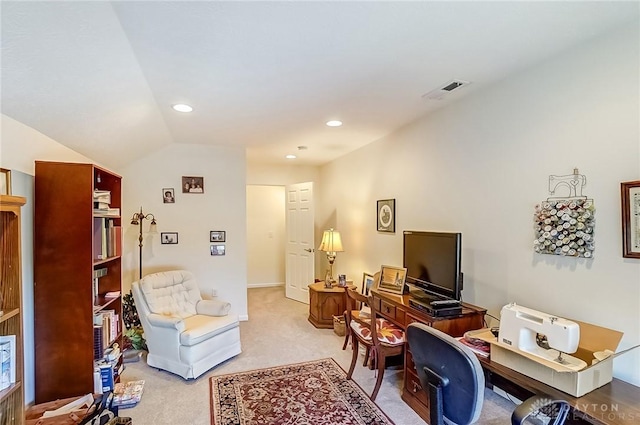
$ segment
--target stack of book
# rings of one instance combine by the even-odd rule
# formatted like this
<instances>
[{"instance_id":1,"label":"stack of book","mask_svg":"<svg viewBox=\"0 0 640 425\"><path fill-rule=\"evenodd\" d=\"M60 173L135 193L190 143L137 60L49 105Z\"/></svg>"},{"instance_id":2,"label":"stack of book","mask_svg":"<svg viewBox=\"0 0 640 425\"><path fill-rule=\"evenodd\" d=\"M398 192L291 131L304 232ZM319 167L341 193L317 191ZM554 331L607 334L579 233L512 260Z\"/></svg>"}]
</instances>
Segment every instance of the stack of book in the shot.
<instances>
[{"instance_id":1,"label":"stack of book","mask_svg":"<svg viewBox=\"0 0 640 425\"><path fill-rule=\"evenodd\" d=\"M114 219L103 217L94 217L93 240L93 255L94 259L105 259L116 256L121 255L122 249L122 244L121 227L116 225Z\"/></svg>"},{"instance_id":2,"label":"stack of book","mask_svg":"<svg viewBox=\"0 0 640 425\"><path fill-rule=\"evenodd\" d=\"M124 383L119 383L115 384L114 393L113 406L117 406L119 408L128 408L133 407L138 404L141 399L145 381L143 380L139 380L137 381L132 381Z\"/></svg>"},{"instance_id":3,"label":"stack of book","mask_svg":"<svg viewBox=\"0 0 640 425\"><path fill-rule=\"evenodd\" d=\"M120 208L111 208L110 205L111 199L111 195L110 191L99 190L95 189L93 197L94 205L94 214L109 216L120 216Z\"/></svg>"}]
</instances>

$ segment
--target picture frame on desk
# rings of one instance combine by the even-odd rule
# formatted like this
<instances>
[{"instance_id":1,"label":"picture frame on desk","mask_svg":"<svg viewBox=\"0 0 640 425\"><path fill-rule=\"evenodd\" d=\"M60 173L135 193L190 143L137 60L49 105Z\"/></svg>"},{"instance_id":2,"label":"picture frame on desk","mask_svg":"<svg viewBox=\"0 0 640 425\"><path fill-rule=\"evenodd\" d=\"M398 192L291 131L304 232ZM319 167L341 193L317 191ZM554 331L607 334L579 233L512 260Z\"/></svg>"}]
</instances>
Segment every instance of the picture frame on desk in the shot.
<instances>
[{"instance_id":1,"label":"picture frame on desk","mask_svg":"<svg viewBox=\"0 0 640 425\"><path fill-rule=\"evenodd\" d=\"M640 180L621 183L622 222L623 250L623 257L640 259Z\"/></svg>"},{"instance_id":2,"label":"picture frame on desk","mask_svg":"<svg viewBox=\"0 0 640 425\"><path fill-rule=\"evenodd\" d=\"M374 283L374 276L370 274L365 272L364 274L363 272L363 279L361 293L365 295L369 295L370 290L371 290Z\"/></svg>"},{"instance_id":3,"label":"picture frame on desk","mask_svg":"<svg viewBox=\"0 0 640 425\"><path fill-rule=\"evenodd\" d=\"M0 168L0 195L7 195L7 196L11 195L11 170L3 168Z\"/></svg>"},{"instance_id":4,"label":"picture frame on desk","mask_svg":"<svg viewBox=\"0 0 640 425\"><path fill-rule=\"evenodd\" d=\"M378 284L377 289L381 291L398 295L402 295L404 293L404 289L407 269L403 267L399 267L383 265L380 272L380 280Z\"/></svg>"}]
</instances>

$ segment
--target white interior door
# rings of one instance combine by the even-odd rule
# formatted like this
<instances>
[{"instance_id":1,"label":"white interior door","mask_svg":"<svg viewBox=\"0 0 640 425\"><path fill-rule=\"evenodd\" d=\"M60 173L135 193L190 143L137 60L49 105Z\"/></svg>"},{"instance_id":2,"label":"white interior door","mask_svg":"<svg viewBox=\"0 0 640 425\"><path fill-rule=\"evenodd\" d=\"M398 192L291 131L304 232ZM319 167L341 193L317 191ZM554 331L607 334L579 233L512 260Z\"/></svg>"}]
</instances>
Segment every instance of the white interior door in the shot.
<instances>
[{"instance_id":1,"label":"white interior door","mask_svg":"<svg viewBox=\"0 0 640 425\"><path fill-rule=\"evenodd\" d=\"M313 182L308 182L286 186L286 297L308 304L309 300L308 285L314 282L314 218L313 195Z\"/></svg>"}]
</instances>

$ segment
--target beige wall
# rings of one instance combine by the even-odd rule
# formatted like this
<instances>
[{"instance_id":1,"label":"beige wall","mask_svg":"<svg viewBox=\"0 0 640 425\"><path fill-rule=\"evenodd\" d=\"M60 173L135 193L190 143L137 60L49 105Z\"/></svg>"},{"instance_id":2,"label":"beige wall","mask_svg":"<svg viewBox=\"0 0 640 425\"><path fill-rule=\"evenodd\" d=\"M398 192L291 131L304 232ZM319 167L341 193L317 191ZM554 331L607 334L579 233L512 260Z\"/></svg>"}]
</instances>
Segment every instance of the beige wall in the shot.
<instances>
[{"instance_id":1,"label":"beige wall","mask_svg":"<svg viewBox=\"0 0 640 425\"><path fill-rule=\"evenodd\" d=\"M527 307L624 331L621 349L640 344L640 261L621 257L620 182L640 178L639 37L637 25L573 50L437 112L373 144L322 167L321 190L317 190L317 222L329 224L341 231L345 250L336 261L337 271L359 281L364 271L374 272L383 264L402 265L402 230L459 230L463 235L462 263L465 280L463 299L489 309L496 317L504 304L514 301ZM575 166L588 177L585 193L596 201L595 258L587 260L532 253L534 205L548 198L548 175L571 174ZM377 199L396 198L396 234L375 232ZM615 359L615 376L640 385L640 349Z\"/></svg>"},{"instance_id":2,"label":"beige wall","mask_svg":"<svg viewBox=\"0 0 640 425\"><path fill-rule=\"evenodd\" d=\"M130 164L122 170L123 182L123 217L131 217L142 205L144 213L152 213L158 222L158 235L143 234L143 274L175 269L186 269L194 273L202 291L209 294L215 289L219 298L231 302L232 311L247 319L246 234L245 158L243 149L187 144L173 144ZM123 242L125 255L123 259L123 290L128 292L131 282L138 279L139 271L138 226L129 225L123 220ZM204 194L181 193L181 176L204 176ZM210 256L210 231L226 231L226 256ZM160 243L160 232L178 232L178 245ZM163 204L162 188L175 188L175 204ZM143 231L148 232L149 221L145 220Z\"/></svg>"},{"instance_id":3,"label":"beige wall","mask_svg":"<svg viewBox=\"0 0 640 425\"><path fill-rule=\"evenodd\" d=\"M285 191L284 186L247 185L247 192L247 287L257 287L283 285L285 281Z\"/></svg>"}]
</instances>

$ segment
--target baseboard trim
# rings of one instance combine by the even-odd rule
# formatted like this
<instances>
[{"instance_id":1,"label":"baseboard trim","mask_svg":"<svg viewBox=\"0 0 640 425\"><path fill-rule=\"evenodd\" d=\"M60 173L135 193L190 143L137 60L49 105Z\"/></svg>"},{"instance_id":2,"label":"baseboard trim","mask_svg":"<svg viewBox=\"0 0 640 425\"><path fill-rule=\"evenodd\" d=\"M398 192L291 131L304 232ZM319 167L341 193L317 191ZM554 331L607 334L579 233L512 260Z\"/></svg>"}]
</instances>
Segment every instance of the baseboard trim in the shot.
<instances>
[{"instance_id":1,"label":"baseboard trim","mask_svg":"<svg viewBox=\"0 0 640 425\"><path fill-rule=\"evenodd\" d=\"M255 288L272 287L283 286L286 284L283 282L277 282L275 283L261 283L247 284L247 288Z\"/></svg>"},{"instance_id":2,"label":"baseboard trim","mask_svg":"<svg viewBox=\"0 0 640 425\"><path fill-rule=\"evenodd\" d=\"M241 321L248 321L249 319L249 318L248 314L244 315L239 315L238 317L240 322Z\"/></svg>"}]
</instances>

